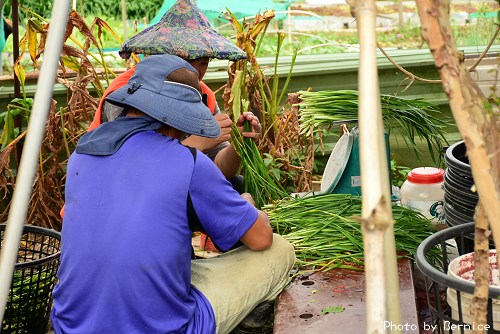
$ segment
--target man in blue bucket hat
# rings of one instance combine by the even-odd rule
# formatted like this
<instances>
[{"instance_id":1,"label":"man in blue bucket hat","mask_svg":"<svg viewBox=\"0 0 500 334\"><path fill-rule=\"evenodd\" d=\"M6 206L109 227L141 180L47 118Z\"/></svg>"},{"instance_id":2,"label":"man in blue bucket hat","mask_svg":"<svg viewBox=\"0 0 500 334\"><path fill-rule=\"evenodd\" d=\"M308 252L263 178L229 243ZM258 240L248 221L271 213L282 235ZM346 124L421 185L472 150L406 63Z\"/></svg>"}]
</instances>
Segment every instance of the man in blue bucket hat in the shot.
<instances>
[{"instance_id":1,"label":"man in blue bucket hat","mask_svg":"<svg viewBox=\"0 0 500 334\"><path fill-rule=\"evenodd\" d=\"M210 59L237 61L247 58L246 53L232 42L212 28L209 21L203 12L198 7L195 0L177 0L169 9L158 22L148 27L125 41L119 53L122 58L127 59L133 54L153 55L158 54L165 54L176 55L188 61L198 72L204 100L221 127L221 135L216 138L208 138L200 136L192 135L184 139L186 145L195 147L211 158L237 190L243 192L243 178L237 174L241 165L241 159L230 143L232 121L229 116L221 111L217 103L215 94L202 80L207 71ZM94 128L103 122L111 121L121 112L121 108L110 104L103 97L93 119L90 129ZM244 112L236 122L237 127L242 125L247 120L251 126L250 132L242 132L244 137L252 138L256 141L260 139L261 124L257 116L250 112ZM131 68L116 78L105 91L104 96L115 90L128 82L135 69Z\"/></svg>"},{"instance_id":2,"label":"man in blue bucket hat","mask_svg":"<svg viewBox=\"0 0 500 334\"><path fill-rule=\"evenodd\" d=\"M186 61L172 55L153 55L140 62L127 85L108 95L107 101L123 107L125 112L113 122L107 122L82 137L68 163L66 186L66 205L62 233L61 264L58 273L59 281L53 291L52 321L55 333L228 333L262 302L273 300L289 281L289 272L295 261L293 247L282 237L272 233L267 215L253 206L251 196L247 194L240 196L208 157L179 143L179 139L187 133L210 138L219 137L220 129L207 107L203 104L196 70ZM230 249L240 240L244 245L214 258L191 260L191 242L193 215L213 240L224 250Z\"/></svg>"}]
</instances>

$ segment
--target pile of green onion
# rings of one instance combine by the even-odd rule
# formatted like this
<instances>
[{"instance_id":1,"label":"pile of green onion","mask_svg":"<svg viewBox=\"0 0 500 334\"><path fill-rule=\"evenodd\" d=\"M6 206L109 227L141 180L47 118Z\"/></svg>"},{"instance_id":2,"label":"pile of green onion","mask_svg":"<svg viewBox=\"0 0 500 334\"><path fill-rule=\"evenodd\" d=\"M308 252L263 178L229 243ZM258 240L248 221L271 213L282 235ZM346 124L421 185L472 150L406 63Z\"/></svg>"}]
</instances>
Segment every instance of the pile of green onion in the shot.
<instances>
[{"instance_id":1,"label":"pile of green onion","mask_svg":"<svg viewBox=\"0 0 500 334\"><path fill-rule=\"evenodd\" d=\"M278 203L266 205L263 209L267 212L272 226L275 232L282 235L295 246L298 267L325 271L335 268L363 269L363 241L360 221L362 204L360 196L345 194L322 193L300 198L287 198ZM397 253L409 257L414 256L421 242L436 230L427 218L417 212L397 205L393 205L394 230Z\"/></svg>"},{"instance_id":2,"label":"pile of green onion","mask_svg":"<svg viewBox=\"0 0 500 334\"><path fill-rule=\"evenodd\" d=\"M394 128L400 132L406 145L414 150L417 156L419 152L415 140L415 136L426 142L432 158L436 161L435 156L441 155L443 145L447 143L445 136L447 121L436 118L430 113L440 113L431 103L420 100L405 99L391 95L381 94L381 105L384 127L389 134ZM300 122L301 134L311 135L311 130L316 131L322 128L328 128L335 122L358 120L358 92L354 90L340 90L336 91L298 91L301 102L297 104L300 108Z\"/></svg>"}]
</instances>

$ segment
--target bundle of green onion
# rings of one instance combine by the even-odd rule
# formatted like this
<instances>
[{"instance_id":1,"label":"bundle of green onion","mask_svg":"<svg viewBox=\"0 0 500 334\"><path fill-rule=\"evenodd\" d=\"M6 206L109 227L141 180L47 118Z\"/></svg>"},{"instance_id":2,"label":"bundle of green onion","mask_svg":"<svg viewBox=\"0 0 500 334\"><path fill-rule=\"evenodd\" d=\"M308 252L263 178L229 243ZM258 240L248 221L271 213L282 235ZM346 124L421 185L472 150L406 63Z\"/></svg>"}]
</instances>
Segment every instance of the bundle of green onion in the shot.
<instances>
[{"instance_id":1,"label":"bundle of green onion","mask_svg":"<svg viewBox=\"0 0 500 334\"><path fill-rule=\"evenodd\" d=\"M250 193L253 197L257 208L260 208L264 205L288 196L288 194L281 185L273 176L269 171L254 141L250 138L244 138L239 129L233 124L231 138L233 146L240 157L244 178L244 191Z\"/></svg>"},{"instance_id":2,"label":"bundle of green onion","mask_svg":"<svg viewBox=\"0 0 500 334\"><path fill-rule=\"evenodd\" d=\"M360 221L355 217L361 217L361 197L347 194L322 193L307 197L293 199L289 197L276 204L266 205L263 209L267 212L272 226L275 232L282 235L294 245L297 258L297 264L302 267L326 271L335 268L362 269L364 264L363 259L363 241ZM393 211L395 240L397 254L405 254L409 257L414 256L420 243L435 231L429 220L419 213L394 204Z\"/></svg>"},{"instance_id":3,"label":"bundle of green onion","mask_svg":"<svg viewBox=\"0 0 500 334\"><path fill-rule=\"evenodd\" d=\"M389 134L394 129L399 130L406 145L414 150L417 156L419 152L414 137L418 137L426 142L432 158L436 161L435 156L440 156L443 145L447 143L444 133L448 121L438 119L429 113L440 113L432 104L421 100L409 100L394 96L381 94L381 106L384 126ZM299 91L300 123L301 133L311 135L310 130L317 131L319 127L329 127L334 122L338 122L358 119L358 92L354 90L340 90L336 91Z\"/></svg>"}]
</instances>

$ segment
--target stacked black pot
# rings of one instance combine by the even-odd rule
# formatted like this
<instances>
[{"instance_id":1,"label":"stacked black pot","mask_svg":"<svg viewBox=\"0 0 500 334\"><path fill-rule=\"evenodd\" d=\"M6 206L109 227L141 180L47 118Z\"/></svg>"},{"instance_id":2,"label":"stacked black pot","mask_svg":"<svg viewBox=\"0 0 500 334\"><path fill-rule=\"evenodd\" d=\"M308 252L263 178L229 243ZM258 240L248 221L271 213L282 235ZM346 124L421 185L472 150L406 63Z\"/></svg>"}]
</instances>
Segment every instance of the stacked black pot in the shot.
<instances>
[{"instance_id":1,"label":"stacked black pot","mask_svg":"<svg viewBox=\"0 0 500 334\"><path fill-rule=\"evenodd\" d=\"M446 150L445 159L447 166L444 177L444 211L445 221L448 226L454 226L467 223L474 221L474 215L476 206L478 202L478 195L475 190L473 178L469 161L467 157L465 143L462 141L454 144ZM460 250L460 253L473 252L473 240L470 241L464 249Z\"/></svg>"},{"instance_id":2,"label":"stacked black pot","mask_svg":"<svg viewBox=\"0 0 500 334\"><path fill-rule=\"evenodd\" d=\"M465 223L472 222L475 210L478 200L477 192L474 191L474 181L472 176L471 169L466 153L465 143L462 141L452 145L447 149L445 158L447 166L444 179L444 186L445 194L444 196L445 204L444 208L445 212L445 219L448 226L454 226Z\"/></svg>"}]
</instances>

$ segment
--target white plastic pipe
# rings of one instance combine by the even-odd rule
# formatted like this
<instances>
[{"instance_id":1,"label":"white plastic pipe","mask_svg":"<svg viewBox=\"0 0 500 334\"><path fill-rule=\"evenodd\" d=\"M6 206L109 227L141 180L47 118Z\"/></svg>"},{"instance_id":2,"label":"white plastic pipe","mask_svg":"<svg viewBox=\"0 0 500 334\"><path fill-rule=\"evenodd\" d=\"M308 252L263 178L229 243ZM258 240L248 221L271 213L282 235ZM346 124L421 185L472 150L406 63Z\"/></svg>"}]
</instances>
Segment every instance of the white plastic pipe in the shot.
<instances>
[{"instance_id":1,"label":"white plastic pipe","mask_svg":"<svg viewBox=\"0 0 500 334\"><path fill-rule=\"evenodd\" d=\"M43 138L55 81L67 23L71 2L66 0L54 0L52 16L45 46L44 59L41 68L32 110L28 126L25 144L24 144L13 196L9 213L0 260L0 325L3 320L13 273L16 262L19 245L26 217L34 179L38 164L39 152Z\"/></svg>"}]
</instances>

